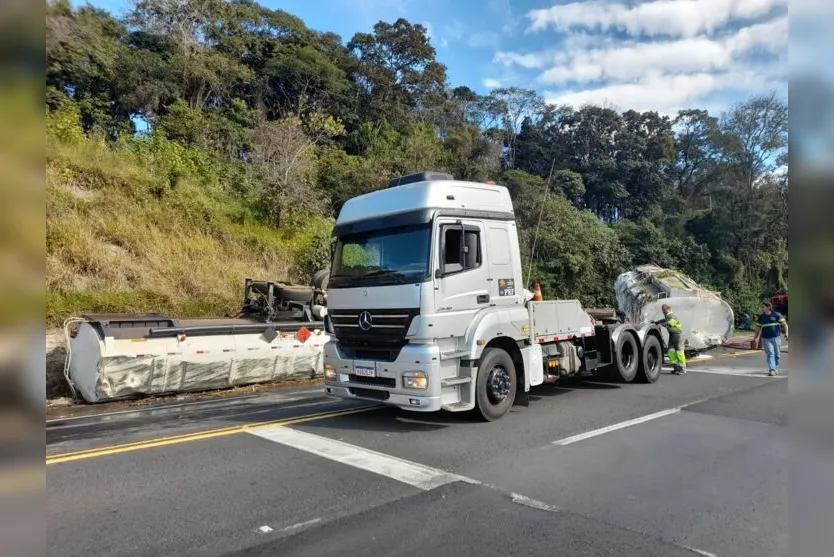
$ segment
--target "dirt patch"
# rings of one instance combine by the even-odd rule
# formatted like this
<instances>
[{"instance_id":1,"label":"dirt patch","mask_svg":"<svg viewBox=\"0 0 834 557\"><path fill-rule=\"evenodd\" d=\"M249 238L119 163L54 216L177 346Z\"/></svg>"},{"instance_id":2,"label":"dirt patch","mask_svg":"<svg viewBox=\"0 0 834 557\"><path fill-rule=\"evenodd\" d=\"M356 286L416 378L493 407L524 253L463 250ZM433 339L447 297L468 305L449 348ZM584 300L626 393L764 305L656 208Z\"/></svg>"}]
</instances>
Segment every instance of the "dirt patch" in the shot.
<instances>
[{"instance_id":1,"label":"dirt patch","mask_svg":"<svg viewBox=\"0 0 834 557\"><path fill-rule=\"evenodd\" d=\"M53 329L46 332L46 396L47 400L66 398L72 398L72 393L64 376L63 371L66 355L66 347L63 329Z\"/></svg>"},{"instance_id":2,"label":"dirt patch","mask_svg":"<svg viewBox=\"0 0 834 557\"><path fill-rule=\"evenodd\" d=\"M78 198L83 199L91 199L98 195L96 191L80 187L76 185L71 185L68 189L72 194Z\"/></svg>"}]
</instances>

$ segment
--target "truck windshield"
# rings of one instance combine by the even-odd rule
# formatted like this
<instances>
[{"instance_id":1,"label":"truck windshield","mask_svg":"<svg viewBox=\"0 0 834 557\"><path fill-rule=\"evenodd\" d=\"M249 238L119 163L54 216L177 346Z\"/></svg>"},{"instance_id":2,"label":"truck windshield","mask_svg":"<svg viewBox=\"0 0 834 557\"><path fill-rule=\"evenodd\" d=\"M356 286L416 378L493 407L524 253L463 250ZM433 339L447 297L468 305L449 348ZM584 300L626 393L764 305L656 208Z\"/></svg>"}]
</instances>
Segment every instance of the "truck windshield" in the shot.
<instances>
[{"instance_id":1,"label":"truck windshield","mask_svg":"<svg viewBox=\"0 0 834 557\"><path fill-rule=\"evenodd\" d=\"M376 284L395 284L421 282L429 278L429 267L431 240L431 225L421 224L380 229L347 235L338 238L333 259L329 285L336 288Z\"/></svg>"}]
</instances>

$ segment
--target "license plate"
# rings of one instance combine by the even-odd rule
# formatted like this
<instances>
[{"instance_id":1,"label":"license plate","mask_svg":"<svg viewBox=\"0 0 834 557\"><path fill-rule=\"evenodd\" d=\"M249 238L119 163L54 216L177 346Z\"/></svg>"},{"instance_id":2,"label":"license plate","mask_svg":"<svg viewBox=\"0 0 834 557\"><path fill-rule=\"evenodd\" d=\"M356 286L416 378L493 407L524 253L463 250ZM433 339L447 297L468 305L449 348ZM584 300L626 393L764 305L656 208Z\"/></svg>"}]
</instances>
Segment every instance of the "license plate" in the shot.
<instances>
[{"instance_id":1,"label":"license plate","mask_svg":"<svg viewBox=\"0 0 834 557\"><path fill-rule=\"evenodd\" d=\"M354 374L358 376L367 377L375 377L375 367L358 366L354 366Z\"/></svg>"}]
</instances>

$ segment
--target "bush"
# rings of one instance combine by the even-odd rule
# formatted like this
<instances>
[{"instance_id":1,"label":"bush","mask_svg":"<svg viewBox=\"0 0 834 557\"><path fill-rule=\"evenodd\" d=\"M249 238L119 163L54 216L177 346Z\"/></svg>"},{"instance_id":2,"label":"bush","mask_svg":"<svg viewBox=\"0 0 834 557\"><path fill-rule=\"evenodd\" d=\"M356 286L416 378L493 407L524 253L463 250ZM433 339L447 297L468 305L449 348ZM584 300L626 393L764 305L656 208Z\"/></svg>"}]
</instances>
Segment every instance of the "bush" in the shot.
<instances>
[{"instance_id":1,"label":"bush","mask_svg":"<svg viewBox=\"0 0 834 557\"><path fill-rule=\"evenodd\" d=\"M49 115L47 162L47 322L53 326L68 316L93 312L161 312L181 317L232 314L238 311L245 277L285 281L292 277L306 282L316 266L325 260L332 221L319 217L279 229L267 225L259 206L251 201L253 196L230 183L230 178L241 174L237 164L157 135L126 140L112 146L78 133L77 114L69 110Z\"/></svg>"}]
</instances>

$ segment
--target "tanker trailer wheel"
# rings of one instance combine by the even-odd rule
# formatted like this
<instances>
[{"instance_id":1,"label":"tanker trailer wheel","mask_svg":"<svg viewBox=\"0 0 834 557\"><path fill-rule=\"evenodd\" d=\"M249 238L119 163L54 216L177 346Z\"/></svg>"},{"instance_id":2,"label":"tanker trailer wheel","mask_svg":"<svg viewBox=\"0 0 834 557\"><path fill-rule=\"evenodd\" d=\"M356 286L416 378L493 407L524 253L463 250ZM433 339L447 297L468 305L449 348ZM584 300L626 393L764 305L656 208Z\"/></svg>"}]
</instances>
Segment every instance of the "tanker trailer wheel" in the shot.
<instances>
[{"instance_id":1,"label":"tanker trailer wheel","mask_svg":"<svg viewBox=\"0 0 834 557\"><path fill-rule=\"evenodd\" d=\"M652 383L656 382L660 375L664 358L661 341L654 335L648 335L642 348L641 353L640 364L637 377L640 382L645 383Z\"/></svg>"},{"instance_id":2,"label":"tanker trailer wheel","mask_svg":"<svg viewBox=\"0 0 834 557\"><path fill-rule=\"evenodd\" d=\"M634 336L631 332L623 332L618 338L615 347L615 357L617 374L621 380L627 383L633 382L637 374L640 362L640 356L637 342Z\"/></svg>"},{"instance_id":3,"label":"tanker trailer wheel","mask_svg":"<svg viewBox=\"0 0 834 557\"><path fill-rule=\"evenodd\" d=\"M310 286L318 289L324 291L328 290L329 282L329 276L330 270L327 268L318 271L314 274L310 282Z\"/></svg>"},{"instance_id":4,"label":"tanker trailer wheel","mask_svg":"<svg viewBox=\"0 0 834 557\"><path fill-rule=\"evenodd\" d=\"M306 304L311 302L313 296L313 292L311 288L306 286L288 285L278 285L276 288L276 294L278 298L290 302L302 303Z\"/></svg>"},{"instance_id":5,"label":"tanker trailer wheel","mask_svg":"<svg viewBox=\"0 0 834 557\"><path fill-rule=\"evenodd\" d=\"M517 376L514 363L507 352L499 348L487 348L483 353L477 374L476 389L476 407L483 419L487 421L495 421L506 415L512 407L515 398L517 386Z\"/></svg>"}]
</instances>

